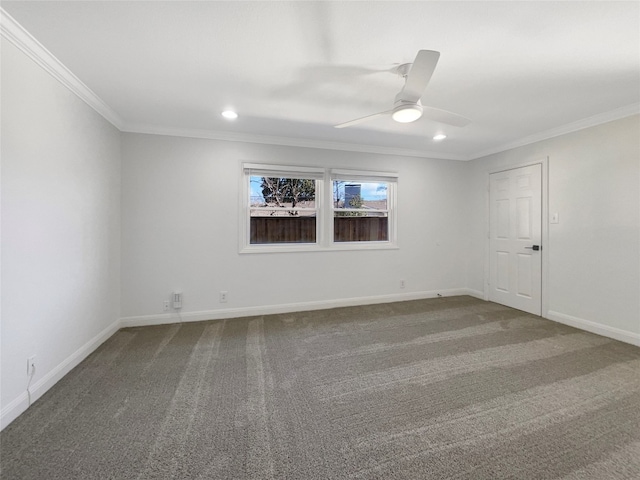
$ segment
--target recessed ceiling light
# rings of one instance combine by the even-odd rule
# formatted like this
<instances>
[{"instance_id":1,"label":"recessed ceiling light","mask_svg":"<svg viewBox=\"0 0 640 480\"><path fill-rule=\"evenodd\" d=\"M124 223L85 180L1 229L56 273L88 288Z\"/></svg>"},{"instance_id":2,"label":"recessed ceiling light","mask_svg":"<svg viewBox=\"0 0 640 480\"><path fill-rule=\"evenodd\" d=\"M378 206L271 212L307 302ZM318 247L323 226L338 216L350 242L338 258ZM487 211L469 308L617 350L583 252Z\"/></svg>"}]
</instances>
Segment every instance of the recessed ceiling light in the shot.
<instances>
[{"instance_id":1,"label":"recessed ceiling light","mask_svg":"<svg viewBox=\"0 0 640 480\"><path fill-rule=\"evenodd\" d=\"M222 115L224 118L232 120L238 118L238 114L235 112L231 110L226 110L222 112Z\"/></svg>"},{"instance_id":2,"label":"recessed ceiling light","mask_svg":"<svg viewBox=\"0 0 640 480\"><path fill-rule=\"evenodd\" d=\"M433 140L438 141L442 140L448 137L444 134L438 134L433 137Z\"/></svg>"}]
</instances>

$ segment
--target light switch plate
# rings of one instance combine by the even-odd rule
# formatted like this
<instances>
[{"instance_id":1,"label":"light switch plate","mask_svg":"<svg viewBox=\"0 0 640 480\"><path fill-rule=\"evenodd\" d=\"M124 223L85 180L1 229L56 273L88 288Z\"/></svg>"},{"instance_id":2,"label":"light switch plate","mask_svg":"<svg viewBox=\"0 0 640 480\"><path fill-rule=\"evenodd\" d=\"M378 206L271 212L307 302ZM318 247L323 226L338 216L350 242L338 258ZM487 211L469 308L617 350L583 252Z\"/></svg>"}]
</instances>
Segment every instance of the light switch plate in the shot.
<instances>
[{"instance_id":1,"label":"light switch plate","mask_svg":"<svg viewBox=\"0 0 640 480\"><path fill-rule=\"evenodd\" d=\"M559 213L557 212L553 213L552 213L550 221L551 224L558 224L559 222Z\"/></svg>"}]
</instances>

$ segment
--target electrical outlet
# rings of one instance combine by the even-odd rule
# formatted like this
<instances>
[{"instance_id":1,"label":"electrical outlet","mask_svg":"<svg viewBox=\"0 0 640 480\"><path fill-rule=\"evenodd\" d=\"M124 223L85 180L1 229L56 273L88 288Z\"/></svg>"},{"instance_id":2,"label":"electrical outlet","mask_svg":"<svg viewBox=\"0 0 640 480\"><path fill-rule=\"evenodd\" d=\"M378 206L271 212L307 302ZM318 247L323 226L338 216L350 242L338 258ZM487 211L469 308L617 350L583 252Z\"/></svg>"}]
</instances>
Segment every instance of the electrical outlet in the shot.
<instances>
[{"instance_id":1,"label":"electrical outlet","mask_svg":"<svg viewBox=\"0 0 640 480\"><path fill-rule=\"evenodd\" d=\"M403 289L405 288L405 280L403 279L401 280L400 281L400 288Z\"/></svg>"},{"instance_id":2,"label":"electrical outlet","mask_svg":"<svg viewBox=\"0 0 640 480\"><path fill-rule=\"evenodd\" d=\"M166 312L170 311L170 302L168 301L164 301L163 304L163 311Z\"/></svg>"},{"instance_id":3,"label":"electrical outlet","mask_svg":"<svg viewBox=\"0 0 640 480\"><path fill-rule=\"evenodd\" d=\"M220 291L219 299L220 303L226 303L227 301L228 292L226 291Z\"/></svg>"},{"instance_id":4,"label":"electrical outlet","mask_svg":"<svg viewBox=\"0 0 640 480\"><path fill-rule=\"evenodd\" d=\"M182 304L183 296L181 292L175 292L172 294L173 304L173 308L176 309L180 309L182 308Z\"/></svg>"},{"instance_id":5,"label":"electrical outlet","mask_svg":"<svg viewBox=\"0 0 640 480\"><path fill-rule=\"evenodd\" d=\"M27 358L27 376L32 376L35 374L36 370L36 355Z\"/></svg>"}]
</instances>

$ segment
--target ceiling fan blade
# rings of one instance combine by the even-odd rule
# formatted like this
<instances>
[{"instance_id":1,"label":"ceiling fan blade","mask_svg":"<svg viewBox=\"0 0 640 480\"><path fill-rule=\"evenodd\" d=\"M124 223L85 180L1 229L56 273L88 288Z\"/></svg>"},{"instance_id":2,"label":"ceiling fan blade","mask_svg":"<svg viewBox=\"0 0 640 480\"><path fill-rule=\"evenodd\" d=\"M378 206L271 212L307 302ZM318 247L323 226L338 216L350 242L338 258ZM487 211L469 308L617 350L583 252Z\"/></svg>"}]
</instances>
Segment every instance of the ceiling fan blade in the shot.
<instances>
[{"instance_id":1,"label":"ceiling fan blade","mask_svg":"<svg viewBox=\"0 0 640 480\"><path fill-rule=\"evenodd\" d=\"M343 81L380 73L391 73L397 71L397 65L392 67L387 66L383 67L375 67L355 65L333 64L321 64L317 65L310 65L302 68L300 74L302 80L306 82L312 81L318 83L325 83Z\"/></svg>"},{"instance_id":2,"label":"ceiling fan blade","mask_svg":"<svg viewBox=\"0 0 640 480\"><path fill-rule=\"evenodd\" d=\"M433 107L423 106L423 117L427 118L434 121L458 127L463 127L471 123L471 120L467 118L457 114L444 110L438 109Z\"/></svg>"},{"instance_id":3,"label":"ceiling fan blade","mask_svg":"<svg viewBox=\"0 0 640 480\"><path fill-rule=\"evenodd\" d=\"M420 50L417 55L406 78L405 85L397 99L408 102L416 102L421 98L428 83L436 67L440 54L440 52L428 50Z\"/></svg>"},{"instance_id":4,"label":"ceiling fan blade","mask_svg":"<svg viewBox=\"0 0 640 480\"><path fill-rule=\"evenodd\" d=\"M363 117L346 122L339 124L334 126L334 128L342 128L361 123L365 122L374 118L392 113L392 109L388 111L385 111Z\"/></svg>"}]
</instances>

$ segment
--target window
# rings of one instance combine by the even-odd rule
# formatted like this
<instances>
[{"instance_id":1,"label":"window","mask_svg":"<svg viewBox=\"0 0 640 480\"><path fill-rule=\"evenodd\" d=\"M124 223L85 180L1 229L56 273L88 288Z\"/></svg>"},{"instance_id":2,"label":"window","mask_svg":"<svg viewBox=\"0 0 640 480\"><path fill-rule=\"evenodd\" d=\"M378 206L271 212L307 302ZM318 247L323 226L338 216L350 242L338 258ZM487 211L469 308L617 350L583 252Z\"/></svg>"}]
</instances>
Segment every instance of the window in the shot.
<instances>
[{"instance_id":1,"label":"window","mask_svg":"<svg viewBox=\"0 0 640 480\"><path fill-rule=\"evenodd\" d=\"M250 180L251 191L250 202L250 244L297 243L316 243L317 239L316 180L311 178L289 177L278 177L251 175Z\"/></svg>"},{"instance_id":2,"label":"window","mask_svg":"<svg viewBox=\"0 0 640 480\"><path fill-rule=\"evenodd\" d=\"M322 169L318 168L255 164L243 164L242 191L243 192L240 252L301 251L338 249L395 248L395 217L394 212L397 175L388 173Z\"/></svg>"},{"instance_id":3,"label":"window","mask_svg":"<svg viewBox=\"0 0 640 480\"><path fill-rule=\"evenodd\" d=\"M389 241L389 196L390 185L388 181L366 181L343 178L333 178L332 182L333 198L333 242Z\"/></svg>"}]
</instances>

